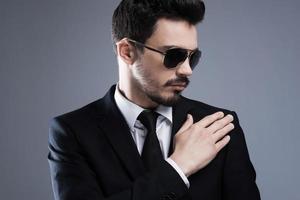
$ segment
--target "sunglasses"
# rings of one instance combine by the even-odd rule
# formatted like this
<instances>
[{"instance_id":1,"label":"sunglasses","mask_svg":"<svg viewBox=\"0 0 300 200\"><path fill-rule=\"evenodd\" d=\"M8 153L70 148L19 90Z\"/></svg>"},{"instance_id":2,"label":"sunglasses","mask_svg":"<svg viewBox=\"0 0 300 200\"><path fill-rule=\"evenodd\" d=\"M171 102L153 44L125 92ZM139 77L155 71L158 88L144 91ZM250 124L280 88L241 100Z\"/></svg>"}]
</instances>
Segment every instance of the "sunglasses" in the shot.
<instances>
[{"instance_id":1,"label":"sunglasses","mask_svg":"<svg viewBox=\"0 0 300 200\"><path fill-rule=\"evenodd\" d=\"M148 49L161 54L164 55L164 59L163 62L166 68L170 69L173 68L177 67L178 65L179 64L183 62L188 58L189 58L189 64L192 70L195 68L199 61L202 53L199 49L192 50L180 48L172 48L168 49L164 52L148 46L144 44L134 40L130 39L128 39L129 41Z\"/></svg>"}]
</instances>

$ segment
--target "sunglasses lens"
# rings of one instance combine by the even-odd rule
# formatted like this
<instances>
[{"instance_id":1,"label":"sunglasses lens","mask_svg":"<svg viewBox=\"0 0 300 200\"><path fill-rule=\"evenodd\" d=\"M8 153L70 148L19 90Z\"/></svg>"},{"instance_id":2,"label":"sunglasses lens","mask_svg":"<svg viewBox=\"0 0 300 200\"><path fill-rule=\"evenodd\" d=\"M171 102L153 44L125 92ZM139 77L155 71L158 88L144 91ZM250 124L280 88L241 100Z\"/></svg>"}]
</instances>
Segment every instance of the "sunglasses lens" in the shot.
<instances>
[{"instance_id":1,"label":"sunglasses lens","mask_svg":"<svg viewBox=\"0 0 300 200\"><path fill-rule=\"evenodd\" d=\"M189 63L192 70L195 68L199 61L202 53L201 52L200 50L197 50L193 52L190 57Z\"/></svg>"},{"instance_id":2,"label":"sunglasses lens","mask_svg":"<svg viewBox=\"0 0 300 200\"><path fill-rule=\"evenodd\" d=\"M178 64L186 59L188 53L187 50L183 49L175 48L174 49L170 49L166 51L166 54L164 60L164 65L168 68L173 68L177 66Z\"/></svg>"}]
</instances>

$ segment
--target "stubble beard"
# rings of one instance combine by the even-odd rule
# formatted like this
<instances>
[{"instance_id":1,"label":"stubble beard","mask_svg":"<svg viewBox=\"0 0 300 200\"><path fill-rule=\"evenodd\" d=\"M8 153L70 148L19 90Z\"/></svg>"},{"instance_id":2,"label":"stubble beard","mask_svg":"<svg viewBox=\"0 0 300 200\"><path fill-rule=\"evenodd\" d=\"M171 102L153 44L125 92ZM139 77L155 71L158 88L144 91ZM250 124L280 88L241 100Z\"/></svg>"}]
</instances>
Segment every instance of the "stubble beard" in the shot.
<instances>
[{"instance_id":1,"label":"stubble beard","mask_svg":"<svg viewBox=\"0 0 300 200\"><path fill-rule=\"evenodd\" d=\"M181 92L177 91L174 91L173 95L168 97L163 97L160 93L155 91L147 90L147 88L145 88L145 93L152 101L165 106L173 106L177 103L180 98Z\"/></svg>"},{"instance_id":2,"label":"stubble beard","mask_svg":"<svg viewBox=\"0 0 300 200\"><path fill-rule=\"evenodd\" d=\"M155 80L151 79L149 75L141 68L139 68L135 74L135 83L141 92L142 92L152 101L160 105L169 106L173 106L178 102L181 97L181 92L183 91L178 91L174 90L173 95L165 96L162 95L160 91L160 87L167 87L167 84L171 81L168 81L165 85L161 86L159 86Z\"/></svg>"}]
</instances>

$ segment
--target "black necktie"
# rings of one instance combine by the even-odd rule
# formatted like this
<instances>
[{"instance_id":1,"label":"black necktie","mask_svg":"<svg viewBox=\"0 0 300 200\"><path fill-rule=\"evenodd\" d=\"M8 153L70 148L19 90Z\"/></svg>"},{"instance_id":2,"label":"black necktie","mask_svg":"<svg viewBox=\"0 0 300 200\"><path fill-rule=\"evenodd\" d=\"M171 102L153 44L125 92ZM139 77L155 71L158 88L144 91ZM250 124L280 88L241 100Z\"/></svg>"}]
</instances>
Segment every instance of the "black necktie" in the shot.
<instances>
[{"instance_id":1,"label":"black necktie","mask_svg":"<svg viewBox=\"0 0 300 200\"><path fill-rule=\"evenodd\" d=\"M145 110L139 115L138 120L145 126L147 130L147 135L144 144L141 156L144 163L145 167L149 170L153 169L161 163L163 159L163 157L159 143L156 132L156 122L158 115L156 112L149 110Z\"/></svg>"}]
</instances>

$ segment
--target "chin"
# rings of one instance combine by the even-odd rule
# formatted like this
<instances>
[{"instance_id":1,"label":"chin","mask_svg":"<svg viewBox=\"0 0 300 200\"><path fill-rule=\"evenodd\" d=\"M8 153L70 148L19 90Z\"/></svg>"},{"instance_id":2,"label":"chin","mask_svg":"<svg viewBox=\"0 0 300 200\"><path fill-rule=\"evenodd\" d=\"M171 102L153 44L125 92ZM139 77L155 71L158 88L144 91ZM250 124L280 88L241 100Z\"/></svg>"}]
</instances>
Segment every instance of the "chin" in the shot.
<instances>
[{"instance_id":1,"label":"chin","mask_svg":"<svg viewBox=\"0 0 300 200\"><path fill-rule=\"evenodd\" d=\"M166 106L172 106L176 104L181 97L180 98L181 92L182 91L178 92L180 91L177 91L173 92L171 93L173 94L165 96L160 94L148 94L148 97L153 101L159 104Z\"/></svg>"}]
</instances>

